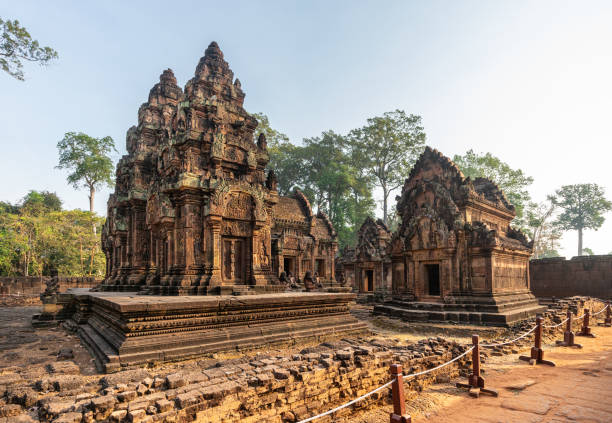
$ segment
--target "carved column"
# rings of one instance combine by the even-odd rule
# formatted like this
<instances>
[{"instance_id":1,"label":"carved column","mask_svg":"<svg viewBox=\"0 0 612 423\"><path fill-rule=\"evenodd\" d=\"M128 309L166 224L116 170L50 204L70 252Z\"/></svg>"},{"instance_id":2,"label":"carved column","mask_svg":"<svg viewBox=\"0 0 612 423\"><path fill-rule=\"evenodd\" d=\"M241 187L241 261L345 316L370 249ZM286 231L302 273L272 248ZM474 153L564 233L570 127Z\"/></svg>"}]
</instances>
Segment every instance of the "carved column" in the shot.
<instances>
[{"instance_id":1,"label":"carved column","mask_svg":"<svg viewBox=\"0 0 612 423\"><path fill-rule=\"evenodd\" d=\"M218 286L222 285L221 266L221 256L222 252L221 237L221 232L222 218L219 216L210 215L207 219L208 226L210 229L210 240L209 262L212 263L212 273L210 281L210 286Z\"/></svg>"}]
</instances>

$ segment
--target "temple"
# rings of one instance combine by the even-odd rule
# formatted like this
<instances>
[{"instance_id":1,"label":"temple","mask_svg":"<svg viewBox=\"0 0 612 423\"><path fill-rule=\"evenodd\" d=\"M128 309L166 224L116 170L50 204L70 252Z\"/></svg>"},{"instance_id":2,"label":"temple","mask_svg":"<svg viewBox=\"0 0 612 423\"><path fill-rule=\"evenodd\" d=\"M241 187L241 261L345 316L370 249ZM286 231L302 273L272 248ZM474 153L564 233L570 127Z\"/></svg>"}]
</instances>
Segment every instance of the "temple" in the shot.
<instances>
[{"instance_id":1,"label":"temple","mask_svg":"<svg viewBox=\"0 0 612 423\"><path fill-rule=\"evenodd\" d=\"M95 290L77 289L58 294L56 315L74 328L93 356L99 369L110 372L129 366L176 360L224 351L239 351L279 344L290 344L367 333L367 325L349 314L349 304L355 297L347 288L333 286L337 246L336 233L329 219L322 213L314 213L307 198L297 189L290 197L278 196L275 172L265 170L269 160L265 136L254 137L258 122L243 109L244 94L217 44L212 42L198 63L194 77L181 90L171 70L165 70L138 112L138 125L127 131L127 154L118 162L115 189L108 202L108 217L102 233L103 248L107 259L106 279Z\"/></svg>"},{"instance_id":2,"label":"temple","mask_svg":"<svg viewBox=\"0 0 612 423\"><path fill-rule=\"evenodd\" d=\"M389 251L392 234L381 219L375 220L368 216L358 231L356 248L345 247L341 256L338 260L338 264L348 285L353 286L358 294L358 300L382 300L387 298L392 290L391 267L392 263Z\"/></svg>"},{"instance_id":3,"label":"temple","mask_svg":"<svg viewBox=\"0 0 612 423\"><path fill-rule=\"evenodd\" d=\"M392 263L392 299L375 307L374 312L396 316L406 320L429 321L451 321L493 325L506 325L533 315L542 309L529 289L529 261L531 245L520 231L513 229L509 224L515 216L515 210L501 190L490 180L482 178L467 179L452 161L428 146L415 165L404 185L396 208L402 224L393 236L387 251ZM361 279L355 278L359 288Z\"/></svg>"},{"instance_id":4,"label":"temple","mask_svg":"<svg viewBox=\"0 0 612 423\"><path fill-rule=\"evenodd\" d=\"M277 292L284 289L277 277L284 271L301 280L309 270L324 280L334 280L334 258L337 250L336 233L324 213L314 214L306 197L297 190L292 197L280 197L277 192L277 181L273 171L265 172L269 159L265 135L254 136L258 122L243 109L244 94L239 80L235 78L217 44L212 42L198 64L194 76L181 90L171 70L165 70L138 112L138 124L127 131L127 153L118 164L115 190L108 202L108 217L102 233L103 247L107 260L106 277L101 289L105 291L139 291L153 294L186 295Z\"/></svg>"}]
</instances>

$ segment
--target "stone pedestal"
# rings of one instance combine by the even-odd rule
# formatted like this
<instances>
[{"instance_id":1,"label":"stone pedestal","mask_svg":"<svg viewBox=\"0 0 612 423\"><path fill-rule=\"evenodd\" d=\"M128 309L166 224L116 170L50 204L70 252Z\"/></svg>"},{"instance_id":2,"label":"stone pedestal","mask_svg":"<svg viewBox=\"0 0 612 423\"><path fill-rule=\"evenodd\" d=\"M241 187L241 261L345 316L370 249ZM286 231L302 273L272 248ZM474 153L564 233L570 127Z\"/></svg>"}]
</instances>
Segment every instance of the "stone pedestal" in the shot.
<instances>
[{"instance_id":1,"label":"stone pedestal","mask_svg":"<svg viewBox=\"0 0 612 423\"><path fill-rule=\"evenodd\" d=\"M355 298L354 294L336 293L288 293L239 296L144 296L133 293L113 293L76 291L71 293L74 304L78 304L78 334L95 358L100 369L107 372L115 371L123 367L151 362L162 362L195 357L222 351L240 351L276 344L293 344L307 340L319 341L325 338L331 338L368 333L366 324L357 320L349 312L348 303Z\"/></svg>"}]
</instances>

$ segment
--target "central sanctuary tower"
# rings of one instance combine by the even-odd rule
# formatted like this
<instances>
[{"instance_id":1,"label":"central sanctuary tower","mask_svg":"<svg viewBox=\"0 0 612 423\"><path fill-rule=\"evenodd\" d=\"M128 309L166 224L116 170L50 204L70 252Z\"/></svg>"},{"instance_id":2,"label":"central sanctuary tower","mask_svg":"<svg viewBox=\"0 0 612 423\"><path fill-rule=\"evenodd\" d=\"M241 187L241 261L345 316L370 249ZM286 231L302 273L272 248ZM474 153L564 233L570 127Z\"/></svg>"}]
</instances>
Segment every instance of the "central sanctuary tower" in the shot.
<instances>
[{"instance_id":1,"label":"central sanctuary tower","mask_svg":"<svg viewBox=\"0 0 612 423\"><path fill-rule=\"evenodd\" d=\"M321 213L314 215L306 197L297 190L292 197L280 197L277 192L277 181L273 171L265 172L269 159L265 136L261 133L256 142L254 135L258 122L242 108L245 95L216 42L212 42L199 62L194 75L182 91L171 69L165 70L138 112L138 125L129 129L127 135L127 154L118 162L115 189L108 202L108 218L102 232L102 241L107 260L106 278L100 289L104 291L134 291L162 295L232 294L248 291L263 293L285 290L277 278L284 270L302 279L307 271L316 272L323 281L333 279L335 254L337 249L336 234L329 220Z\"/></svg>"}]
</instances>

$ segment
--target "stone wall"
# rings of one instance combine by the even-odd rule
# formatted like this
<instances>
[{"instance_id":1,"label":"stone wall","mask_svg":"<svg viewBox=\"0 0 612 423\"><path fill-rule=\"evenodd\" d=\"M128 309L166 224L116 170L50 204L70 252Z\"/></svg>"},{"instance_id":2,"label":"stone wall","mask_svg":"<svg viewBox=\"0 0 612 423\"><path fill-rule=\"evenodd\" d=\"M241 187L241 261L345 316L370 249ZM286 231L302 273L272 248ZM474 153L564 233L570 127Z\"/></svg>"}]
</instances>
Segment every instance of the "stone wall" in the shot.
<instances>
[{"instance_id":1,"label":"stone wall","mask_svg":"<svg viewBox=\"0 0 612 423\"><path fill-rule=\"evenodd\" d=\"M0 403L0 415L17 415L33 405L39 405L38 418L42 421L74 422L79 421L139 422L150 421L181 422L199 421L208 423L238 421L245 423L295 422L347 402L390 381L389 366L393 363L402 363L406 372L415 372L439 365L464 351L467 347L439 338L430 338L408 346L389 341L347 340L306 348L298 354L275 356L263 355L223 361L211 366L209 361L192 361L190 367L160 375L149 369L135 369L103 376L81 376L73 363L59 362L50 366L32 379L22 373L0 374L0 392L4 392L5 407ZM467 367L467 359L463 358L437 372L406 381L408 399L441 377L457 377L461 367ZM358 403L358 409L391 402L389 387ZM352 406L324 419L320 422L340 422L356 410Z\"/></svg>"},{"instance_id":2,"label":"stone wall","mask_svg":"<svg viewBox=\"0 0 612 423\"><path fill-rule=\"evenodd\" d=\"M564 257L533 260L530 263L531 288L534 294L539 297L560 297L577 295L604 298L612 298L612 255L602 255L598 256L588 256L574 257L568 261Z\"/></svg>"},{"instance_id":3,"label":"stone wall","mask_svg":"<svg viewBox=\"0 0 612 423\"><path fill-rule=\"evenodd\" d=\"M47 276L39 277L32 277L17 276L13 277L0 277L0 296L11 295L37 296L44 292L46 287L46 282L52 278ZM59 277L60 293L70 288L86 288L93 287L101 283L101 280L91 277Z\"/></svg>"}]
</instances>

